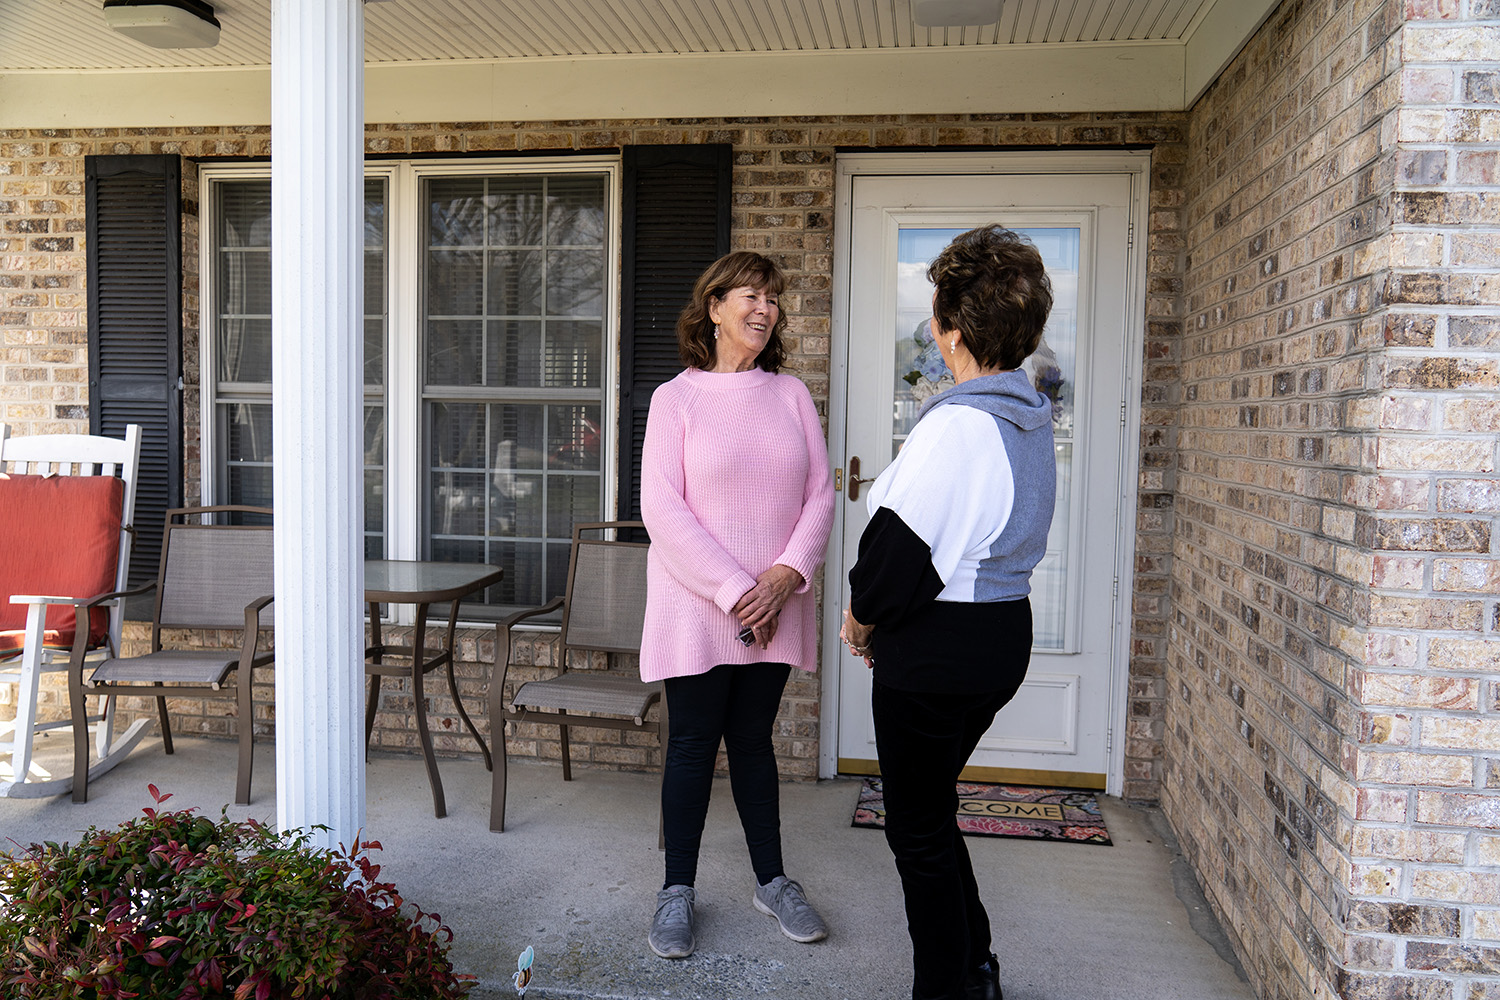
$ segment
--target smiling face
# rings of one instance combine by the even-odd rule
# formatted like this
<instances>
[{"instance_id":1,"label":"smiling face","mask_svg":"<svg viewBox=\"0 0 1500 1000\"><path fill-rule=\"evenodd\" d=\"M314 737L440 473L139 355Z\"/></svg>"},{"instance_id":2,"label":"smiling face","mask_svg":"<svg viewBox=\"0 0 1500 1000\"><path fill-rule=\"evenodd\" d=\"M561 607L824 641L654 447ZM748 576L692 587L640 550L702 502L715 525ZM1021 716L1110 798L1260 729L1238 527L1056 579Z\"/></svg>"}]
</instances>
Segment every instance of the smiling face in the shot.
<instances>
[{"instance_id":1,"label":"smiling face","mask_svg":"<svg viewBox=\"0 0 1500 1000\"><path fill-rule=\"evenodd\" d=\"M748 370L766 346L779 315L778 295L761 288L741 286L729 290L723 298L710 298L708 309L710 318L719 328L720 335L715 345L719 370Z\"/></svg>"}]
</instances>

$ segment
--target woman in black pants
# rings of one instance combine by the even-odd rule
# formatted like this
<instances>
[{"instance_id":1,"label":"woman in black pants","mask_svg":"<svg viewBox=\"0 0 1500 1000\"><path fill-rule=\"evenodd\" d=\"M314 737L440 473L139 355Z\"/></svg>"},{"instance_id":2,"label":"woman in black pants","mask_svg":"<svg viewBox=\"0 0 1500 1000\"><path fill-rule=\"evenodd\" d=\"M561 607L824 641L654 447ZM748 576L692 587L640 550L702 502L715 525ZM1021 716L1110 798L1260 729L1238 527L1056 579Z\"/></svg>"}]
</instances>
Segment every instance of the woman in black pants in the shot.
<instances>
[{"instance_id":1,"label":"woman in black pants","mask_svg":"<svg viewBox=\"0 0 1500 1000\"><path fill-rule=\"evenodd\" d=\"M991 950L990 926L956 820L958 775L996 714L1017 692L1028 668L1032 635L1029 576L1044 554L1054 505L1056 476L1050 403L1018 369L1039 343L1052 300L1040 254L1024 239L996 225L962 234L936 258L927 272L935 287L933 335L956 386L927 400L898 457L875 481L867 502L871 513L850 578L853 596L843 627L843 639L874 670L872 706L886 814L886 835L901 876L914 958L913 1000L999 1000L998 960Z\"/></svg>"},{"instance_id":2,"label":"woman in black pants","mask_svg":"<svg viewBox=\"0 0 1500 1000\"><path fill-rule=\"evenodd\" d=\"M696 865L721 736L726 749L733 797L744 829L754 880L749 902L792 940L807 944L827 937L828 929L798 883L783 872L778 807L778 777L771 732L790 669L815 670L817 630L811 582L821 563L833 514L833 492L822 425L805 384L779 370L785 358L779 295L786 281L773 260L744 250L719 259L701 275L678 323L679 353L687 369L653 393L644 442L640 509L652 540L640 661L643 681L662 680L670 718L662 791L666 868L647 939L652 951L662 958L683 959L695 950Z\"/></svg>"}]
</instances>

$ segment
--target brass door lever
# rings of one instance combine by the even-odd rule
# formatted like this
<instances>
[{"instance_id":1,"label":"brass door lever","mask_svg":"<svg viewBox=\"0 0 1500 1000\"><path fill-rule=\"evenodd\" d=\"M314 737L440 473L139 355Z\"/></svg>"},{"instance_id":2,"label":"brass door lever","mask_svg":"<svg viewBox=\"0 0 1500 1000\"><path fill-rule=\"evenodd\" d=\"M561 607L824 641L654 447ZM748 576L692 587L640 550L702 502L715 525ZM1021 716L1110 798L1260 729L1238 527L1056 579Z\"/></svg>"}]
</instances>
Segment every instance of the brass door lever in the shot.
<instances>
[{"instance_id":1,"label":"brass door lever","mask_svg":"<svg viewBox=\"0 0 1500 1000\"><path fill-rule=\"evenodd\" d=\"M858 499L860 485L875 481L871 479L860 478L860 460L858 456L850 456L848 470L848 500L853 501Z\"/></svg>"}]
</instances>

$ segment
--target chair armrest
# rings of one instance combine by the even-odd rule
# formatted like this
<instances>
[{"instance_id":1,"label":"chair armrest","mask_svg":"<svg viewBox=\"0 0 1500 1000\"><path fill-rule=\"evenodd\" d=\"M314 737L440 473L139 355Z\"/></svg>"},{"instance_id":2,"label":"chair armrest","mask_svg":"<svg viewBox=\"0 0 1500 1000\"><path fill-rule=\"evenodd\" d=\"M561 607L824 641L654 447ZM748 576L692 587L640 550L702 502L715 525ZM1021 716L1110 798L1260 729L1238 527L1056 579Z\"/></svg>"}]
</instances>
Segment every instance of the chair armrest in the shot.
<instances>
[{"instance_id":1,"label":"chair armrest","mask_svg":"<svg viewBox=\"0 0 1500 1000\"><path fill-rule=\"evenodd\" d=\"M260 612L274 601L274 595L265 595L256 599L245 607L245 625L242 636L242 646L239 664L240 671L248 671L264 659L257 655L260 629Z\"/></svg>"},{"instance_id":2,"label":"chair armrest","mask_svg":"<svg viewBox=\"0 0 1500 1000\"><path fill-rule=\"evenodd\" d=\"M274 601L274 595L264 595L249 603L245 609L245 628L247 632L260 629L259 622L260 612Z\"/></svg>"},{"instance_id":3,"label":"chair armrest","mask_svg":"<svg viewBox=\"0 0 1500 1000\"><path fill-rule=\"evenodd\" d=\"M564 604L564 598L558 597L553 599L546 604L541 606L523 610L515 613L497 622L497 631L508 631L523 620L549 613L556 610Z\"/></svg>"},{"instance_id":4,"label":"chair armrest","mask_svg":"<svg viewBox=\"0 0 1500 1000\"><path fill-rule=\"evenodd\" d=\"M92 598L81 598L57 596L29 595L11 595L10 604L23 605L41 604L46 605L79 605L89 602Z\"/></svg>"},{"instance_id":5,"label":"chair armrest","mask_svg":"<svg viewBox=\"0 0 1500 1000\"><path fill-rule=\"evenodd\" d=\"M89 598L57 596L31 595L11 595L10 604L70 605L79 608L87 609L112 600L146 593L155 589L156 583L152 582L141 587L125 591L111 592Z\"/></svg>"},{"instance_id":6,"label":"chair armrest","mask_svg":"<svg viewBox=\"0 0 1500 1000\"><path fill-rule=\"evenodd\" d=\"M503 740L504 713L505 709L503 688L508 671L511 645L510 634L514 626L524 620L552 612L563 605L564 598L558 597L541 606L519 611L499 621L496 627L495 660L490 679L489 689L491 726L500 725L502 729L499 739Z\"/></svg>"}]
</instances>

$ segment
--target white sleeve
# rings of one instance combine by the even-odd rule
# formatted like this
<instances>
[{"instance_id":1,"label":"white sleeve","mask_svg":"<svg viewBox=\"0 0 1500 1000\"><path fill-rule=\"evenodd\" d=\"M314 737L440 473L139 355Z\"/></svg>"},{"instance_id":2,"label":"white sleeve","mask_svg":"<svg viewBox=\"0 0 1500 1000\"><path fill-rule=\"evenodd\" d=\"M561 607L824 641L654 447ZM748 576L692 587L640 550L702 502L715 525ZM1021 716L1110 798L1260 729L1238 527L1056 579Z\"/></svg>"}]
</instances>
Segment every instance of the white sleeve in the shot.
<instances>
[{"instance_id":1,"label":"white sleeve","mask_svg":"<svg viewBox=\"0 0 1500 1000\"><path fill-rule=\"evenodd\" d=\"M932 565L947 585L966 553L986 551L1007 524L1014 502L1014 482L1004 442L990 414L972 407L951 404L932 411L917 424L894 462L881 474L869 497L870 511L887 506L932 549Z\"/></svg>"}]
</instances>

